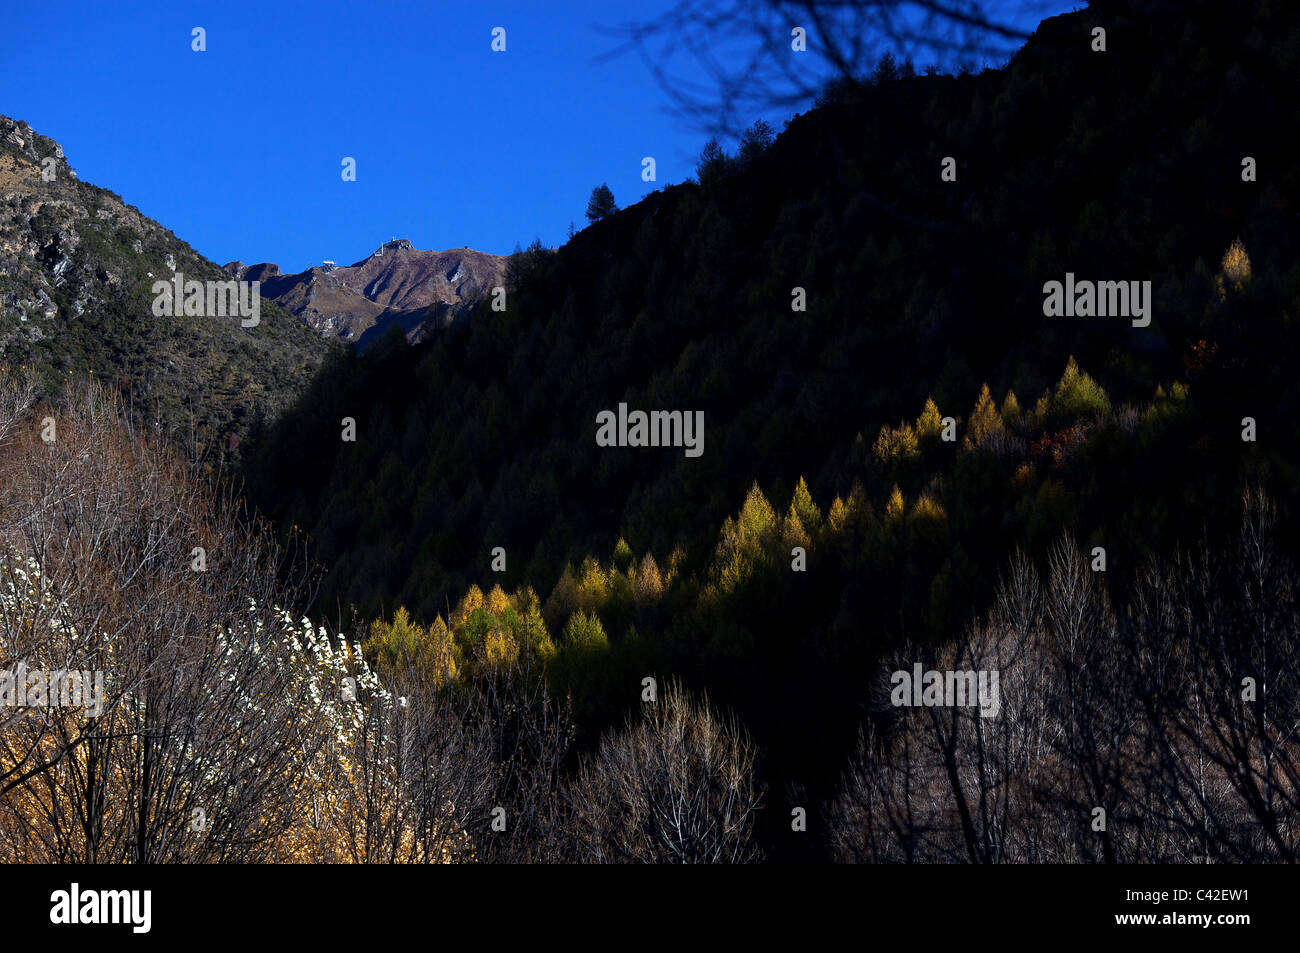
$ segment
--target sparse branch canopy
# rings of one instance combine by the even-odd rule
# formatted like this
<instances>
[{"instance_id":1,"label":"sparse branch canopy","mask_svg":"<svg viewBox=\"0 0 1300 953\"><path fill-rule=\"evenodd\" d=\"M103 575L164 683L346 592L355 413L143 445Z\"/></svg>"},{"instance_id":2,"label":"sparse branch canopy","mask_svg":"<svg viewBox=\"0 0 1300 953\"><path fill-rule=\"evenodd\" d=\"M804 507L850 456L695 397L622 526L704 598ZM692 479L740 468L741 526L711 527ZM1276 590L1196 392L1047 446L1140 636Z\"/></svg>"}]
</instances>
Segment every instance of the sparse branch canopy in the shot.
<instances>
[{"instance_id":1,"label":"sparse branch canopy","mask_svg":"<svg viewBox=\"0 0 1300 953\"><path fill-rule=\"evenodd\" d=\"M618 732L607 733L595 754L585 760L567 791L578 859L589 862L692 863L747 863L761 859L753 830L763 794L756 776L757 750L735 720L718 714L706 698L697 700L676 683L671 683L657 702L646 706L645 715Z\"/></svg>"},{"instance_id":2,"label":"sparse branch canopy","mask_svg":"<svg viewBox=\"0 0 1300 953\"><path fill-rule=\"evenodd\" d=\"M804 109L827 83L837 80L854 85L865 83L884 52L891 56L885 78L908 74L905 63L939 63L954 70L961 63L1001 60L1019 46L1048 8L1041 0L683 0L652 20L628 22L606 30L617 42L605 57L636 51L669 96L676 110L710 130L735 136L747 117L763 111ZM795 30L803 30L802 43L793 35Z\"/></svg>"}]
</instances>

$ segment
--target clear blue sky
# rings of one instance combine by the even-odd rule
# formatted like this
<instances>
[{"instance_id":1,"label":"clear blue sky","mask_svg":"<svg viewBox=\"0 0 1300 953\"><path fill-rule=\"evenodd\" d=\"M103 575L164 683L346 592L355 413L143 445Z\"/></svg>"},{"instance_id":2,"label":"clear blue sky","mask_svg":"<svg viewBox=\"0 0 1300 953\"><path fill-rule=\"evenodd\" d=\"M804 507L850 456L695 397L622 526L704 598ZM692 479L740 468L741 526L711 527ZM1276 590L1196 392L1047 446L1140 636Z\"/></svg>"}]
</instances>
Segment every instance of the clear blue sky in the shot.
<instances>
[{"instance_id":1,"label":"clear blue sky","mask_svg":"<svg viewBox=\"0 0 1300 953\"><path fill-rule=\"evenodd\" d=\"M636 4L584 2L304 2L122 3L0 0L0 33L7 41L0 62L0 111L59 141L80 178L112 190L217 263L273 261L292 272L328 258L350 264L393 236L410 238L416 247L442 249L464 245L502 255L538 236L548 245L562 244L571 220L580 228L591 187L607 181L620 205L631 204L652 190L690 177L706 134L663 109L668 100L635 54L597 63L615 42L596 27L646 19L671 5L671 0L649 0ZM491 51L491 30L499 25L507 30L507 52ZM657 183L641 181L641 158L657 160ZM357 182L341 181L341 160L356 158ZM191 29L205 28L207 52L191 51Z\"/></svg>"}]
</instances>

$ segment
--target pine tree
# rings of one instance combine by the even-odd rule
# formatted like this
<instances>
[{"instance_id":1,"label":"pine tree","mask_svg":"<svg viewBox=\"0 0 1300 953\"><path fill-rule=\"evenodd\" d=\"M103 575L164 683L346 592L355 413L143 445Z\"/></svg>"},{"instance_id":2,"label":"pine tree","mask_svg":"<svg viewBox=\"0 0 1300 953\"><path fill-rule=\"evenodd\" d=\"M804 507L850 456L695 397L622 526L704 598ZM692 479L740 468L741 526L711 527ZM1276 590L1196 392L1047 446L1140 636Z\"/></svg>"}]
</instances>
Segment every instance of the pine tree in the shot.
<instances>
[{"instance_id":1,"label":"pine tree","mask_svg":"<svg viewBox=\"0 0 1300 953\"><path fill-rule=\"evenodd\" d=\"M1072 355L1051 399L1050 414L1059 422L1090 416L1109 413L1111 406L1110 401L1104 390L1087 374L1081 371Z\"/></svg>"},{"instance_id":2,"label":"pine tree","mask_svg":"<svg viewBox=\"0 0 1300 953\"><path fill-rule=\"evenodd\" d=\"M634 580L633 589L633 595L637 605L646 605L658 602L663 594L663 581L657 564L652 554L647 553L643 558Z\"/></svg>"},{"instance_id":3,"label":"pine tree","mask_svg":"<svg viewBox=\"0 0 1300 953\"><path fill-rule=\"evenodd\" d=\"M886 523L897 524L901 522L904 514L904 499L900 488L896 484L893 488L885 510Z\"/></svg>"},{"instance_id":4,"label":"pine tree","mask_svg":"<svg viewBox=\"0 0 1300 953\"><path fill-rule=\"evenodd\" d=\"M726 175L730 169L731 161L719 144L716 138L711 138L703 148L696 168L697 178L700 185L705 188L710 188Z\"/></svg>"},{"instance_id":5,"label":"pine tree","mask_svg":"<svg viewBox=\"0 0 1300 953\"><path fill-rule=\"evenodd\" d=\"M770 147L775 137L774 129L765 121L759 118L742 135L739 150L739 161L744 166L749 166Z\"/></svg>"},{"instance_id":6,"label":"pine tree","mask_svg":"<svg viewBox=\"0 0 1300 953\"><path fill-rule=\"evenodd\" d=\"M607 184L603 183L593 189L589 201L586 212L587 219L593 223L605 219L619 210L612 193Z\"/></svg>"},{"instance_id":7,"label":"pine tree","mask_svg":"<svg viewBox=\"0 0 1300 953\"><path fill-rule=\"evenodd\" d=\"M1022 411L1017 398L1013 390L1008 392L1002 404L1000 413L1004 424L1011 427L1018 426L1021 421Z\"/></svg>"},{"instance_id":8,"label":"pine tree","mask_svg":"<svg viewBox=\"0 0 1300 953\"><path fill-rule=\"evenodd\" d=\"M617 542L613 554L612 561L615 569L621 572L627 572L633 561L634 557L630 547L624 538L620 537Z\"/></svg>"},{"instance_id":9,"label":"pine tree","mask_svg":"<svg viewBox=\"0 0 1300 953\"><path fill-rule=\"evenodd\" d=\"M931 439L940 436L943 426L941 414L932 398L927 398L922 412L916 423L916 432L919 439Z\"/></svg>"},{"instance_id":10,"label":"pine tree","mask_svg":"<svg viewBox=\"0 0 1300 953\"><path fill-rule=\"evenodd\" d=\"M1239 294L1250 281L1252 273L1251 263L1243 243L1237 237L1222 257L1220 274L1216 277L1216 288L1221 299L1225 297L1228 287Z\"/></svg>"},{"instance_id":11,"label":"pine tree","mask_svg":"<svg viewBox=\"0 0 1300 953\"><path fill-rule=\"evenodd\" d=\"M971 415L964 443L968 449L982 445L987 439L1003 428L1002 420L999 415L988 385L984 384Z\"/></svg>"},{"instance_id":12,"label":"pine tree","mask_svg":"<svg viewBox=\"0 0 1300 953\"><path fill-rule=\"evenodd\" d=\"M818 508L812 498L804 478L800 477L792 498L788 518L796 517L803 528L810 534L816 533L821 524L822 517Z\"/></svg>"},{"instance_id":13,"label":"pine tree","mask_svg":"<svg viewBox=\"0 0 1300 953\"><path fill-rule=\"evenodd\" d=\"M871 78L872 85L877 85L899 79L901 75L896 59L893 54L887 51L882 55L872 73Z\"/></svg>"}]
</instances>

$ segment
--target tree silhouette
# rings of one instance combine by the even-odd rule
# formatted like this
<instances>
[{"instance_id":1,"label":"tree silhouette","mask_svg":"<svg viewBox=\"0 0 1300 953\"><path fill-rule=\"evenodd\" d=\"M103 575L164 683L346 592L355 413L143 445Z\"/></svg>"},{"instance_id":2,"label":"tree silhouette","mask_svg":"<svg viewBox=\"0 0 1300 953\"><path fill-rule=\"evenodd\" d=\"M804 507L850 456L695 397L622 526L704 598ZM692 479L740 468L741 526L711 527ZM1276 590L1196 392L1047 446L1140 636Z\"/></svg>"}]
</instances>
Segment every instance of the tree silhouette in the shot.
<instances>
[{"instance_id":1,"label":"tree silhouette","mask_svg":"<svg viewBox=\"0 0 1300 953\"><path fill-rule=\"evenodd\" d=\"M709 187L723 177L730 169L731 161L719 144L716 138L711 138L704 147L700 155L696 168L697 178L701 186Z\"/></svg>"},{"instance_id":2,"label":"tree silhouette","mask_svg":"<svg viewBox=\"0 0 1300 953\"><path fill-rule=\"evenodd\" d=\"M884 76L908 75L904 61L942 64L946 67L1003 59L1026 40L1034 25L1055 6L1040 0L965 0L955 3L938 0L681 0L653 20L623 23L606 31L619 42L604 58L637 51L679 113L701 123L708 131L732 135L739 133L741 117L767 111L805 108L828 82L838 79L856 86L867 83L883 52L891 53Z\"/></svg>"},{"instance_id":3,"label":"tree silhouette","mask_svg":"<svg viewBox=\"0 0 1300 953\"><path fill-rule=\"evenodd\" d=\"M593 189L585 214L588 220L593 223L608 217L619 210L613 195L607 184L603 183Z\"/></svg>"},{"instance_id":4,"label":"tree silhouette","mask_svg":"<svg viewBox=\"0 0 1300 953\"><path fill-rule=\"evenodd\" d=\"M770 146L775 137L775 131L765 120L759 119L749 126L741 138L739 153L739 160L742 165L748 166Z\"/></svg>"}]
</instances>

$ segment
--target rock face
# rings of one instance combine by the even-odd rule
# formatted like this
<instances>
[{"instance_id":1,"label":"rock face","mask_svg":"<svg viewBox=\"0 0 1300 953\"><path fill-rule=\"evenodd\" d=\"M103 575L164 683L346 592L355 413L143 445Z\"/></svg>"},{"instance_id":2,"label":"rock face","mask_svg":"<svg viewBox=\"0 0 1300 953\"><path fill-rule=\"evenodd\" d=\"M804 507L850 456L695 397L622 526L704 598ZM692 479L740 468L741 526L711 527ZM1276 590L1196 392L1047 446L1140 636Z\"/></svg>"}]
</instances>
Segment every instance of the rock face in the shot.
<instances>
[{"instance_id":1,"label":"rock face","mask_svg":"<svg viewBox=\"0 0 1300 953\"><path fill-rule=\"evenodd\" d=\"M25 122L0 116L0 362L26 366L37 375L43 393L54 394L70 380L88 376L116 383L138 408L149 407L168 428L206 433L225 446L258 416L274 417L300 393L335 342L355 342L363 346L396 324L415 341L504 282L505 258L465 249L439 252L414 249L408 240L387 241L368 257L351 265L314 267L297 275L283 275L276 264L231 262L221 268L110 191L79 181L58 143L36 132ZM234 279L260 282L262 313L256 330L241 327L238 318L154 315L152 285L179 272L199 281Z\"/></svg>"},{"instance_id":2,"label":"rock face","mask_svg":"<svg viewBox=\"0 0 1300 953\"><path fill-rule=\"evenodd\" d=\"M225 437L246 426L259 413L271 416L293 399L321 362L331 345L272 303L264 300L260 325L251 332L233 318L154 316L152 283L179 271L197 280L224 280L229 274L110 191L77 180L58 143L35 132L27 123L0 116L0 362L30 367L45 393L55 393L67 380L92 375L129 391L134 405L156 409L165 424Z\"/></svg>"},{"instance_id":3,"label":"rock face","mask_svg":"<svg viewBox=\"0 0 1300 953\"><path fill-rule=\"evenodd\" d=\"M277 264L270 263L262 263L244 267L243 262L235 261L222 266L223 270L232 277L238 280L256 281L264 282L271 278L280 276L281 272Z\"/></svg>"},{"instance_id":4,"label":"rock face","mask_svg":"<svg viewBox=\"0 0 1300 953\"><path fill-rule=\"evenodd\" d=\"M465 248L445 251L416 250L408 239L384 242L373 254L348 266L321 265L296 274L281 275L277 266L266 264L246 267L235 261L225 268L245 280L262 280L262 293L324 335L365 346L397 322L413 340L476 303L504 281L506 258Z\"/></svg>"}]
</instances>

